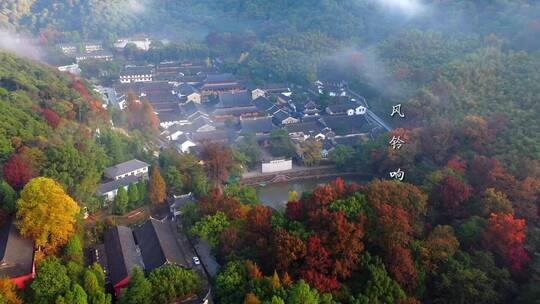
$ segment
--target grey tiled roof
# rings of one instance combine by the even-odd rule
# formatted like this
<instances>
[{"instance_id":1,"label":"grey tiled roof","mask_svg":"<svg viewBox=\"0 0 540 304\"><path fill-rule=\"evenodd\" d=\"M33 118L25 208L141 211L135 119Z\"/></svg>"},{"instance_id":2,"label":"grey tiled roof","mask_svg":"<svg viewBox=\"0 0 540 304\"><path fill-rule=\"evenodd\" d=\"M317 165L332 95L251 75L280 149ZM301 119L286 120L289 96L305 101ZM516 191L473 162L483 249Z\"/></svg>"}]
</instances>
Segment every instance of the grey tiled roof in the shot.
<instances>
[{"instance_id":1,"label":"grey tiled roof","mask_svg":"<svg viewBox=\"0 0 540 304\"><path fill-rule=\"evenodd\" d=\"M244 107L249 107L254 106L251 98L251 94L246 91L241 92L228 92L219 94L219 102L216 106L216 108L223 108Z\"/></svg>"},{"instance_id":2,"label":"grey tiled roof","mask_svg":"<svg viewBox=\"0 0 540 304\"><path fill-rule=\"evenodd\" d=\"M276 128L273 124L271 118L269 117L262 117L264 118L248 119L242 119L241 122L241 132L244 133L252 133L256 134L265 133L269 133Z\"/></svg>"},{"instance_id":3,"label":"grey tiled roof","mask_svg":"<svg viewBox=\"0 0 540 304\"><path fill-rule=\"evenodd\" d=\"M205 80L206 83L224 83L235 82L236 80L233 74L228 73L224 73L222 74L208 74Z\"/></svg>"},{"instance_id":4,"label":"grey tiled roof","mask_svg":"<svg viewBox=\"0 0 540 304\"><path fill-rule=\"evenodd\" d=\"M112 178L116 176L122 175L144 167L148 167L150 165L142 161L136 159L132 159L132 160L127 161L108 168L105 171L105 176Z\"/></svg>"},{"instance_id":5,"label":"grey tiled roof","mask_svg":"<svg viewBox=\"0 0 540 304\"><path fill-rule=\"evenodd\" d=\"M182 208L183 206L189 202L194 202L196 201L192 194L190 193L188 194L186 194L174 197L174 199L171 199L169 202L169 206L176 209Z\"/></svg>"},{"instance_id":6,"label":"grey tiled roof","mask_svg":"<svg viewBox=\"0 0 540 304\"><path fill-rule=\"evenodd\" d=\"M254 100L253 99L253 103L261 112L265 112L273 107L274 107L274 105L268 98L264 97L259 97Z\"/></svg>"},{"instance_id":7,"label":"grey tiled roof","mask_svg":"<svg viewBox=\"0 0 540 304\"><path fill-rule=\"evenodd\" d=\"M139 176L131 175L124 178L100 184L98 187L98 194L101 195L120 188L121 187L125 187L129 185L130 183L137 182L140 178Z\"/></svg>"},{"instance_id":8,"label":"grey tiled roof","mask_svg":"<svg viewBox=\"0 0 540 304\"><path fill-rule=\"evenodd\" d=\"M316 132L316 133L321 132L324 127L317 121L310 121L308 122L303 122L291 124L288 124L284 126L285 130L290 133L299 133L301 132L305 134Z\"/></svg>"},{"instance_id":9,"label":"grey tiled roof","mask_svg":"<svg viewBox=\"0 0 540 304\"><path fill-rule=\"evenodd\" d=\"M359 106L357 104L350 102L348 102L346 103L332 104L327 107L332 113L343 113L349 110L350 109L355 109Z\"/></svg>"}]
</instances>

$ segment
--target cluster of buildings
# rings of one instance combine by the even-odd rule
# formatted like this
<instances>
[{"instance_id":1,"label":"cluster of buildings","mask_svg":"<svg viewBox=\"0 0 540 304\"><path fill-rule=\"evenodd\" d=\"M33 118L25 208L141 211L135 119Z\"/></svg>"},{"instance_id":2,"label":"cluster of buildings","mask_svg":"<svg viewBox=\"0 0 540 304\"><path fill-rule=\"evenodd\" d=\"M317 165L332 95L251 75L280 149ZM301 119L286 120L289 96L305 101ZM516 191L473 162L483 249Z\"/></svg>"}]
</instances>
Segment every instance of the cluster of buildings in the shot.
<instances>
[{"instance_id":1,"label":"cluster of buildings","mask_svg":"<svg viewBox=\"0 0 540 304\"><path fill-rule=\"evenodd\" d=\"M352 98L348 93L346 83L340 82L319 81L297 93L286 85L277 84L261 86L252 85L238 80L232 73L223 73L204 63L184 62L163 62L155 65L127 65L119 74L117 83L106 93L107 104L122 109L126 108L128 96L133 95L140 101L147 100L153 107L160 121L161 128L160 141L163 146L172 146L182 153L189 153L204 142L211 141L218 141L231 143L248 134L254 134L262 146L268 146L271 132L277 129L286 130L293 140L298 143L310 139L323 141L323 157L327 156L334 146L343 142L358 142L361 137L369 133L373 127L366 114L367 108L365 101ZM320 102L321 96L325 98L325 103Z\"/></svg>"},{"instance_id":2,"label":"cluster of buildings","mask_svg":"<svg viewBox=\"0 0 540 304\"><path fill-rule=\"evenodd\" d=\"M114 59L114 55L111 49L106 48L101 41L88 40L86 41L78 42L60 43L55 46L63 55L74 58L77 63L87 60L95 60L110 61ZM112 48L117 51L121 51L128 45L133 45L137 50L144 51L148 51L152 42L147 36L141 35L131 37L129 38L120 38L114 43ZM68 70L68 72L72 72L74 70Z\"/></svg>"},{"instance_id":3,"label":"cluster of buildings","mask_svg":"<svg viewBox=\"0 0 540 304\"><path fill-rule=\"evenodd\" d=\"M108 61L113 60L114 57L112 52L108 50L105 50L103 44L98 41L84 41L79 43L61 43L56 45L57 49L59 50L66 56L74 58L77 64L81 61L90 60L90 59Z\"/></svg>"},{"instance_id":4,"label":"cluster of buildings","mask_svg":"<svg viewBox=\"0 0 540 304\"><path fill-rule=\"evenodd\" d=\"M164 145L172 146L182 153L188 153L205 141L233 142L244 135L254 134L261 145L268 145L271 132L277 129L285 129L294 141L299 142L311 139L324 141L323 158L336 145L343 141L357 140L369 132L370 125L366 115L366 105L362 102L350 97L342 84L330 84L319 81L314 84L315 97L309 98L298 98L287 85L255 86L241 82L232 74L219 72L202 64L174 62L166 62L157 65L139 66L126 66L119 76L118 84L114 86L115 98L119 108L124 110L128 94L133 94L140 100L148 100L152 105L159 118L162 129L161 138ZM321 106L317 100L320 94L327 94L329 101L327 106Z\"/></svg>"}]
</instances>

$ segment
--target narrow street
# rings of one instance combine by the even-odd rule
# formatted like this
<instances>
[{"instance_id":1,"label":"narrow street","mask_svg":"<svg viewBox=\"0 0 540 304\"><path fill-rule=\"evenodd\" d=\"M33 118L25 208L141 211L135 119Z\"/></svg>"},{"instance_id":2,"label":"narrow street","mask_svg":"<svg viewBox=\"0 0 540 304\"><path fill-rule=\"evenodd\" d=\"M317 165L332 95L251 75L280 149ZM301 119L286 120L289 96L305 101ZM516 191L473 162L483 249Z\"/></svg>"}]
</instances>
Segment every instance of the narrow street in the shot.
<instances>
[{"instance_id":1,"label":"narrow street","mask_svg":"<svg viewBox=\"0 0 540 304\"><path fill-rule=\"evenodd\" d=\"M168 219L172 231L175 232L177 242L187 263L187 267L195 270L199 277L203 279L203 286L204 284L203 292L198 296L202 299L211 289L211 277L216 275L219 268L219 266L213 257L208 247L193 245L184 231L181 225L177 225L177 221L171 218ZM193 257L198 257L201 262L198 265L193 262ZM210 293L206 303L214 303Z\"/></svg>"}]
</instances>

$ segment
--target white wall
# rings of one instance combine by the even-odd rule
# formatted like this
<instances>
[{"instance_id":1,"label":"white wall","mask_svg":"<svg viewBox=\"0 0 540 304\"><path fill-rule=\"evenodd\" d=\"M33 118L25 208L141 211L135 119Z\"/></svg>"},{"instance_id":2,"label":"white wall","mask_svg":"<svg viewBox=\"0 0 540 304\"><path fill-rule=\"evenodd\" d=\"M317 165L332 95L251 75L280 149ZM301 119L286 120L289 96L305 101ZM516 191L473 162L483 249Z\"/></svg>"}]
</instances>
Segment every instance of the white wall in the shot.
<instances>
[{"instance_id":1,"label":"white wall","mask_svg":"<svg viewBox=\"0 0 540 304\"><path fill-rule=\"evenodd\" d=\"M263 162L262 165L262 173L268 173L284 171L292 169L292 161L293 160L290 159L286 160L275 160L268 162Z\"/></svg>"}]
</instances>

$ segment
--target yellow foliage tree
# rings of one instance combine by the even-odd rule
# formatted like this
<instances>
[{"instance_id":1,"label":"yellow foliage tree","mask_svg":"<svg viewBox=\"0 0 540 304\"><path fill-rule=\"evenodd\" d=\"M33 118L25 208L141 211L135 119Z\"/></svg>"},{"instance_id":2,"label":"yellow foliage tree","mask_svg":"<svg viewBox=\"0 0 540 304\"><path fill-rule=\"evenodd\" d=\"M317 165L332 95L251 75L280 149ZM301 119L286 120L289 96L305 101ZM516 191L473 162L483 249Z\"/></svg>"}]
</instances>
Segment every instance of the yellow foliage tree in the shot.
<instances>
[{"instance_id":1,"label":"yellow foliage tree","mask_svg":"<svg viewBox=\"0 0 540 304\"><path fill-rule=\"evenodd\" d=\"M37 246L42 248L45 253L55 253L61 246L66 244L73 233L75 228L76 217L80 210L76 202L68 195L64 191L61 185L50 178L39 177L31 180L23 189L21 193L20 198L17 202L17 225L20 230L22 235L34 239Z\"/></svg>"},{"instance_id":2,"label":"yellow foliage tree","mask_svg":"<svg viewBox=\"0 0 540 304\"><path fill-rule=\"evenodd\" d=\"M16 292L16 287L14 283L8 278L0 278L0 303L7 304L22 304L22 300L18 296Z\"/></svg>"},{"instance_id":3,"label":"yellow foliage tree","mask_svg":"<svg viewBox=\"0 0 540 304\"><path fill-rule=\"evenodd\" d=\"M281 282L279 277L276 271L275 270L272 276L268 278L269 280L270 285L272 288L273 289L278 289L282 287Z\"/></svg>"}]
</instances>

